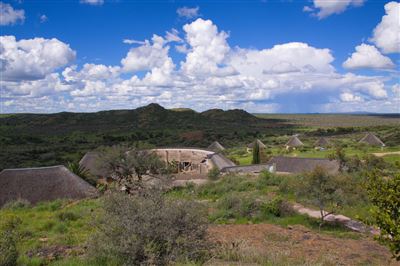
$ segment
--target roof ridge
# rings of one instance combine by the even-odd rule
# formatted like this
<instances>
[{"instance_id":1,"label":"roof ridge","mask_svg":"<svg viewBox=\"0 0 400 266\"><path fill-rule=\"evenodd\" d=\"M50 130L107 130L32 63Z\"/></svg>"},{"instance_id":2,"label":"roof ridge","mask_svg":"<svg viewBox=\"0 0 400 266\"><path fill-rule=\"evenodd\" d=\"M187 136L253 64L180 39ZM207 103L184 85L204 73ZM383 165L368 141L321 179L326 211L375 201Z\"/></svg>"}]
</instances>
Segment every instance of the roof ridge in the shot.
<instances>
[{"instance_id":1,"label":"roof ridge","mask_svg":"<svg viewBox=\"0 0 400 266\"><path fill-rule=\"evenodd\" d=\"M65 168L67 169L65 165L54 165L56 166L52 166L36 167L19 168L11 168L3 169L0 173L4 171L14 171L31 170L40 170L44 169L61 168L59 167Z\"/></svg>"}]
</instances>

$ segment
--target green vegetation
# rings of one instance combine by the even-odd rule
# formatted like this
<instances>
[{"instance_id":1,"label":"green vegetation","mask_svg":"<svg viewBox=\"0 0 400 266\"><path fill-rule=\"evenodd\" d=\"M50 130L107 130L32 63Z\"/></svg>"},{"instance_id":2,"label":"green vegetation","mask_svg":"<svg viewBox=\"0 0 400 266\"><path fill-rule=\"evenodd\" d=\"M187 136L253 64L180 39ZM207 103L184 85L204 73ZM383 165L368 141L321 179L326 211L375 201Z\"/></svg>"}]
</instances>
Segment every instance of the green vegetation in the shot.
<instances>
[{"instance_id":1,"label":"green vegetation","mask_svg":"<svg viewBox=\"0 0 400 266\"><path fill-rule=\"evenodd\" d=\"M0 156L0 169L39 166L47 166L79 161L86 152L102 146L110 146L124 143L137 147L189 146L206 147L216 140L220 141L228 146L233 146L239 143L248 143L263 132L270 130L280 134L285 134L291 130L291 126L282 125L280 120L269 120L259 119L242 110L236 110L224 111L215 109L200 113L189 110L174 111L165 109L157 104L150 105L132 110L123 110L103 111L95 113L69 113L65 112L53 114L15 114L0 117L0 142L3 152Z\"/></svg>"},{"instance_id":2,"label":"green vegetation","mask_svg":"<svg viewBox=\"0 0 400 266\"><path fill-rule=\"evenodd\" d=\"M191 201L173 200L166 199L157 191L149 191L144 195L129 195L116 192L106 195L102 202L104 213L96 224L98 229L89 241L89 257L95 258L101 265L111 261L120 265L166 265L174 262L203 261L206 257L211 246L206 239L207 219L202 205Z\"/></svg>"},{"instance_id":3,"label":"green vegetation","mask_svg":"<svg viewBox=\"0 0 400 266\"><path fill-rule=\"evenodd\" d=\"M390 248L395 258L400 261L400 175L398 172L396 175L383 178L379 172L376 171L370 174L369 179L368 186L367 186L369 195L374 206L373 213L377 224L381 230L380 240Z\"/></svg>"}]
</instances>

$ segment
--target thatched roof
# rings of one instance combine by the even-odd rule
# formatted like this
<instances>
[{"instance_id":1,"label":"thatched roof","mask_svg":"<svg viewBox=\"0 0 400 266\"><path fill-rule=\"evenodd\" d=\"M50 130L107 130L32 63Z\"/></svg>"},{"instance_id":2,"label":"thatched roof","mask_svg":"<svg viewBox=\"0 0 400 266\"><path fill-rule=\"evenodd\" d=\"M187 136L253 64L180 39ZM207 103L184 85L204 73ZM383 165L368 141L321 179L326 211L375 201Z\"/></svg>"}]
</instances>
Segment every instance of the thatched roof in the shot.
<instances>
[{"instance_id":1,"label":"thatched roof","mask_svg":"<svg viewBox=\"0 0 400 266\"><path fill-rule=\"evenodd\" d=\"M324 168L328 173L333 174L338 173L339 169L339 165L338 161L321 158L305 158L291 157L277 156L279 157L274 157L269 160L267 164L275 164L276 173L277 172L292 173L296 174L300 173L313 171L317 166Z\"/></svg>"},{"instance_id":2,"label":"thatched roof","mask_svg":"<svg viewBox=\"0 0 400 266\"><path fill-rule=\"evenodd\" d=\"M291 147L297 147L305 145L299 140L297 136L292 136L286 144L286 146Z\"/></svg>"},{"instance_id":3,"label":"thatched roof","mask_svg":"<svg viewBox=\"0 0 400 266\"><path fill-rule=\"evenodd\" d=\"M323 137L319 138L314 144L314 146L319 147L325 147L329 145L330 145L330 144L329 140Z\"/></svg>"},{"instance_id":4,"label":"thatched roof","mask_svg":"<svg viewBox=\"0 0 400 266\"><path fill-rule=\"evenodd\" d=\"M377 137L373 134L372 133L368 133L358 142L363 143L365 143L370 145L379 146L385 146L385 144Z\"/></svg>"},{"instance_id":5,"label":"thatched roof","mask_svg":"<svg viewBox=\"0 0 400 266\"><path fill-rule=\"evenodd\" d=\"M79 163L82 166L87 169L92 176L99 178L103 178L108 176L106 170L99 165L99 160L100 154L101 153L92 151L93 152L87 152L82 158Z\"/></svg>"},{"instance_id":6,"label":"thatched roof","mask_svg":"<svg viewBox=\"0 0 400 266\"><path fill-rule=\"evenodd\" d=\"M266 148L266 145L263 143L258 139L257 139L251 143L246 146L249 148L253 148L256 142L258 143L260 149L261 148Z\"/></svg>"},{"instance_id":7,"label":"thatched roof","mask_svg":"<svg viewBox=\"0 0 400 266\"><path fill-rule=\"evenodd\" d=\"M218 141L214 141L209 147L208 145L208 150L214 151L215 152L219 152L225 150L225 149Z\"/></svg>"},{"instance_id":8,"label":"thatched roof","mask_svg":"<svg viewBox=\"0 0 400 266\"><path fill-rule=\"evenodd\" d=\"M211 155L210 159L214 165L216 167L220 170L221 170L227 167L235 166L235 163L234 163L230 160L221 154L218 154L216 153Z\"/></svg>"},{"instance_id":9,"label":"thatched roof","mask_svg":"<svg viewBox=\"0 0 400 266\"><path fill-rule=\"evenodd\" d=\"M56 166L35 168L9 169L5 169L0 172L0 206L4 205L6 202L19 199L25 199L32 203L66 198L77 199L93 196L97 194L97 190L84 180L71 172L64 166L60 165Z\"/></svg>"}]
</instances>

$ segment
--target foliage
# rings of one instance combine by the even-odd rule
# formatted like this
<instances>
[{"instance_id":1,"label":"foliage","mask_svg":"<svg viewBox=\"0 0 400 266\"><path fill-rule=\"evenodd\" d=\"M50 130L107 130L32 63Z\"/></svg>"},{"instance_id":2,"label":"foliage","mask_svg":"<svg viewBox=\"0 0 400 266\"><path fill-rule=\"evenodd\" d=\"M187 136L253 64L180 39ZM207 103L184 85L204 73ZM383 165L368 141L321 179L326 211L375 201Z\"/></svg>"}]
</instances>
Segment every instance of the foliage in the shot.
<instances>
[{"instance_id":1,"label":"foliage","mask_svg":"<svg viewBox=\"0 0 400 266\"><path fill-rule=\"evenodd\" d=\"M259 164L260 162L260 147L258 141L254 141L253 145L252 156L253 156L252 159L252 164Z\"/></svg>"},{"instance_id":2,"label":"foliage","mask_svg":"<svg viewBox=\"0 0 400 266\"><path fill-rule=\"evenodd\" d=\"M341 147L337 147L334 152L327 157L331 160L337 160L339 163L339 171L345 171L347 170L346 166L347 166L348 159L345 153L343 148Z\"/></svg>"},{"instance_id":3,"label":"foliage","mask_svg":"<svg viewBox=\"0 0 400 266\"><path fill-rule=\"evenodd\" d=\"M167 176L169 167L160 159L156 153L148 150L139 150L125 146L120 145L102 149L100 157L101 164L105 167L110 176L116 180L121 187L124 187L126 192L130 193L139 189L143 188L143 176L147 175L153 178L161 178Z\"/></svg>"},{"instance_id":4,"label":"foliage","mask_svg":"<svg viewBox=\"0 0 400 266\"><path fill-rule=\"evenodd\" d=\"M335 178L327 173L323 168L317 167L312 172L305 175L298 189L297 193L300 195L307 195L307 197L311 199L312 202L318 206L320 213L321 217L320 226L322 226L325 221L325 219L328 215L333 213L342 205L343 201L343 191ZM329 208L329 211L326 210Z\"/></svg>"},{"instance_id":5,"label":"foliage","mask_svg":"<svg viewBox=\"0 0 400 266\"><path fill-rule=\"evenodd\" d=\"M395 176L385 177L380 176L379 172L375 171L369 175L369 180L367 187L370 199L375 206L373 210L373 214L381 231L380 240L388 246L397 260L400 260L400 175L398 172Z\"/></svg>"},{"instance_id":6,"label":"foliage","mask_svg":"<svg viewBox=\"0 0 400 266\"><path fill-rule=\"evenodd\" d=\"M99 219L97 224L98 230L89 243L90 255L102 260L120 261L127 265L149 264L154 265L165 265L172 262L188 260L199 261L205 258L209 246L206 240L206 231L207 225L205 211L198 203L193 202L166 200L159 192L149 191L144 195L132 195L117 193L111 193L105 196L103 203L104 213Z\"/></svg>"},{"instance_id":7,"label":"foliage","mask_svg":"<svg viewBox=\"0 0 400 266\"><path fill-rule=\"evenodd\" d=\"M219 178L220 174L220 172L218 168L217 167L213 167L208 173L208 178L211 180L217 180Z\"/></svg>"},{"instance_id":8,"label":"foliage","mask_svg":"<svg viewBox=\"0 0 400 266\"><path fill-rule=\"evenodd\" d=\"M0 265L5 266L12 266L17 265L17 260L19 254L17 248L17 243L19 235L18 234L18 228L21 223L21 221L18 217L14 216L10 216L2 218L4 221L2 219L0 226Z\"/></svg>"},{"instance_id":9,"label":"foliage","mask_svg":"<svg viewBox=\"0 0 400 266\"><path fill-rule=\"evenodd\" d=\"M284 178L284 177L273 174L268 171L265 170L260 173L260 174L257 181L257 185L261 190L263 187L270 186L276 186L280 185Z\"/></svg>"},{"instance_id":10,"label":"foliage","mask_svg":"<svg viewBox=\"0 0 400 266\"><path fill-rule=\"evenodd\" d=\"M80 177L89 183L94 186L96 186L96 180L95 180L92 178L91 178L89 170L87 169L83 166L76 162L69 162L68 164L68 168L71 172Z\"/></svg>"}]
</instances>

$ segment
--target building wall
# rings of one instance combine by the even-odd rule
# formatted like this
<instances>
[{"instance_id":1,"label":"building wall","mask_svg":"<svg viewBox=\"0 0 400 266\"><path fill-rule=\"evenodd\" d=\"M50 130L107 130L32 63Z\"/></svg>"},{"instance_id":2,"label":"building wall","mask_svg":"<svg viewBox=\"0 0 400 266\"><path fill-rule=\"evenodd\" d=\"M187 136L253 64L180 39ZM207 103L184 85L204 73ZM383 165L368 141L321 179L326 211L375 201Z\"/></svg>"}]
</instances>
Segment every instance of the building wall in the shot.
<instances>
[{"instance_id":1,"label":"building wall","mask_svg":"<svg viewBox=\"0 0 400 266\"><path fill-rule=\"evenodd\" d=\"M184 171L196 173L207 174L210 169L212 168L210 160L207 158L211 155L215 153L213 152L199 149L181 148L168 148L164 149L154 149L153 151L163 160L168 163L170 163L174 161L180 163L185 163L189 162L192 165L187 169Z\"/></svg>"}]
</instances>

